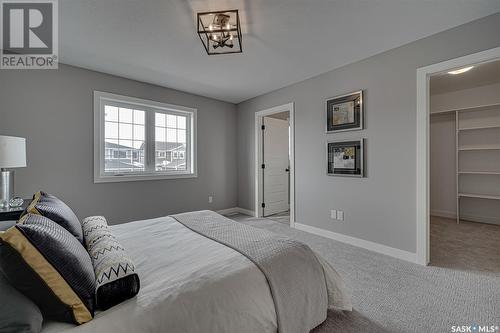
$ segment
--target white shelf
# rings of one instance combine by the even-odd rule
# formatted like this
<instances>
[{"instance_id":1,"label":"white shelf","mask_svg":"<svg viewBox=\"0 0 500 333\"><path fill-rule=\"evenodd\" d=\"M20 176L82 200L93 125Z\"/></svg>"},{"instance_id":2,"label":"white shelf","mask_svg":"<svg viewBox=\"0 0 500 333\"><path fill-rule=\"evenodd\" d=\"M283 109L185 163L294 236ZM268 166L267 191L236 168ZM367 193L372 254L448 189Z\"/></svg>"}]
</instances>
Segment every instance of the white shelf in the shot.
<instances>
[{"instance_id":1,"label":"white shelf","mask_svg":"<svg viewBox=\"0 0 500 333\"><path fill-rule=\"evenodd\" d=\"M466 151L485 150L500 150L500 145L496 145L492 144L493 145L478 145L476 146L472 145L466 146L462 146L457 149L460 151Z\"/></svg>"},{"instance_id":2,"label":"white shelf","mask_svg":"<svg viewBox=\"0 0 500 333\"><path fill-rule=\"evenodd\" d=\"M487 109L498 106L500 106L500 103L497 103L493 104L489 104L478 106L464 108L452 109L440 110L433 112L429 113L432 115L433 114L438 114L454 112L460 112L475 111Z\"/></svg>"},{"instance_id":3,"label":"white shelf","mask_svg":"<svg viewBox=\"0 0 500 333\"><path fill-rule=\"evenodd\" d=\"M499 200L500 200L500 195L492 195L482 194L464 193L458 193L458 197L478 198L480 199Z\"/></svg>"},{"instance_id":4,"label":"white shelf","mask_svg":"<svg viewBox=\"0 0 500 333\"><path fill-rule=\"evenodd\" d=\"M484 175L500 175L500 172L492 171L459 171L458 174L467 174Z\"/></svg>"},{"instance_id":5,"label":"white shelf","mask_svg":"<svg viewBox=\"0 0 500 333\"><path fill-rule=\"evenodd\" d=\"M484 126L480 126L470 127L458 128L457 131L463 131L474 130L491 129L500 128L500 125L488 125Z\"/></svg>"},{"instance_id":6,"label":"white shelf","mask_svg":"<svg viewBox=\"0 0 500 333\"><path fill-rule=\"evenodd\" d=\"M497 129L500 129L500 104L492 104L474 107L458 109L454 110L455 114L456 135L455 139L456 153L456 165L457 223L460 223L461 208L461 198L470 198L492 200L500 200L500 194L486 194L489 193L498 193L497 188L495 184L498 184L500 173L498 162L500 158L500 144ZM466 177L464 175L477 175ZM463 152L477 152L475 153L465 153ZM486 170L496 170L494 171L484 171ZM460 193L460 188L464 191Z\"/></svg>"}]
</instances>

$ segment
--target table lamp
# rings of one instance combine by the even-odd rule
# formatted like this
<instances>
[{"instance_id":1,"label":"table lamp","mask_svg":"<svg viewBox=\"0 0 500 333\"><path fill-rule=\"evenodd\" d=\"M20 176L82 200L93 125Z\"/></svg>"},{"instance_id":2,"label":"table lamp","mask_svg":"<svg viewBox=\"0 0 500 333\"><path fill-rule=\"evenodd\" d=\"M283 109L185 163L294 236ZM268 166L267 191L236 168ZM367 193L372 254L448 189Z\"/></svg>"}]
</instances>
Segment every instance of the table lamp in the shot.
<instances>
[{"instance_id":1,"label":"table lamp","mask_svg":"<svg viewBox=\"0 0 500 333\"><path fill-rule=\"evenodd\" d=\"M8 168L13 168L26 167L26 139L24 138L8 136L0 136L0 167L1 171L0 184L0 208L8 208L10 199L14 196L14 170L8 170Z\"/></svg>"}]
</instances>

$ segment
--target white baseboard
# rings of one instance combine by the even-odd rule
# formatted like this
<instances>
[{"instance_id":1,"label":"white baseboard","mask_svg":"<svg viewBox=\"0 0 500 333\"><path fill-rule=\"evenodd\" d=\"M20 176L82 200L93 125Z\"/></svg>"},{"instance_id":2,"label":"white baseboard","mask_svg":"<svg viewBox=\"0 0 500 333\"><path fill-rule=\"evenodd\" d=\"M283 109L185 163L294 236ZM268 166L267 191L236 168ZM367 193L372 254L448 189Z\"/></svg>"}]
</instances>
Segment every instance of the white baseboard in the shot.
<instances>
[{"instance_id":1,"label":"white baseboard","mask_svg":"<svg viewBox=\"0 0 500 333\"><path fill-rule=\"evenodd\" d=\"M432 216L447 218L456 219L456 213L454 212L442 210L431 210L430 213L431 217Z\"/></svg>"},{"instance_id":2,"label":"white baseboard","mask_svg":"<svg viewBox=\"0 0 500 333\"><path fill-rule=\"evenodd\" d=\"M241 214L243 214L251 216L255 216L255 212L250 210L245 209L238 207L234 207L226 209L220 210L219 210L216 212L222 215L228 216L240 213Z\"/></svg>"},{"instance_id":3,"label":"white baseboard","mask_svg":"<svg viewBox=\"0 0 500 333\"><path fill-rule=\"evenodd\" d=\"M295 223L294 226L297 229L321 236L345 243L366 249L372 251L407 261L414 263L416 263L416 254L377 243L341 234L315 227L299 223Z\"/></svg>"},{"instance_id":4,"label":"white baseboard","mask_svg":"<svg viewBox=\"0 0 500 333\"><path fill-rule=\"evenodd\" d=\"M500 220L496 217L484 216L476 216L464 214L461 214L461 220L467 221L484 223L497 225L500 224ZM433 216L454 219L456 219L456 214L455 212L440 210L431 210L430 215Z\"/></svg>"},{"instance_id":5,"label":"white baseboard","mask_svg":"<svg viewBox=\"0 0 500 333\"><path fill-rule=\"evenodd\" d=\"M239 207L237 208L239 213L251 216L255 216L255 211L249 210L242 208Z\"/></svg>"},{"instance_id":6,"label":"white baseboard","mask_svg":"<svg viewBox=\"0 0 500 333\"><path fill-rule=\"evenodd\" d=\"M233 207L233 208L224 209L216 211L219 214L226 216L233 215L239 213L237 207Z\"/></svg>"}]
</instances>

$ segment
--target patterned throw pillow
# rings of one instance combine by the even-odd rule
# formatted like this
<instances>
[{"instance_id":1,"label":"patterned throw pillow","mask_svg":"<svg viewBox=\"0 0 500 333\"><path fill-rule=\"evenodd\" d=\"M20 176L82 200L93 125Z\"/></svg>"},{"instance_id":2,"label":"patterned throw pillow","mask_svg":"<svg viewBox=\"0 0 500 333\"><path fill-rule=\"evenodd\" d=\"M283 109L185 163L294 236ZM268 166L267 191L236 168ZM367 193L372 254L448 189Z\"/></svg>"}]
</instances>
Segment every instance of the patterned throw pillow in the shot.
<instances>
[{"instance_id":1,"label":"patterned throw pillow","mask_svg":"<svg viewBox=\"0 0 500 333\"><path fill-rule=\"evenodd\" d=\"M32 201L26 209L22 216L29 213L43 216L49 219L63 227L79 240L83 245L83 235L80 221L71 209L64 202L52 195L46 193L42 191L38 191L33 197Z\"/></svg>"},{"instance_id":2,"label":"patterned throw pillow","mask_svg":"<svg viewBox=\"0 0 500 333\"><path fill-rule=\"evenodd\" d=\"M21 218L17 224L4 232L0 233L0 239L2 243L2 251L0 251L0 268L11 285L33 301L40 309L46 318L70 323L81 324L89 321L93 318L94 310L95 277L91 260L86 250L78 240L66 230L52 221L40 215L27 214Z\"/></svg>"},{"instance_id":3,"label":"patterned throw pillow","mask_svg":"<svg viewBox=\"0 0 500 333\"><path fill-rule=\"evenodd\" d=\"M135 296L139 292L140 286L140 281L135 269L134 264L122 246L108 227L106 219L101 216L86 217L82 224L86 246L91 258L95 273L97 286L96 291L96 304L99 309L105 310L126 300Z\"/></svg>"}]
</instances>

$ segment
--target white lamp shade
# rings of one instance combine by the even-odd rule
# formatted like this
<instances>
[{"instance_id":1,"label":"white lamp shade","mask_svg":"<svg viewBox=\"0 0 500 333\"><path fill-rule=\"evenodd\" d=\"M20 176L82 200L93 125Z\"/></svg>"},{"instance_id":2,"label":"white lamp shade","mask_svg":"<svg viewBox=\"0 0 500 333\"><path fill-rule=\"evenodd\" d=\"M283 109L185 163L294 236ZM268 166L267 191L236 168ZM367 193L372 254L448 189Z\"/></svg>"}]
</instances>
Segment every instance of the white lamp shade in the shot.
<instances>
[{"instance_id":1,"label":"white lamp shade","mask_svg":"<svg viewBox=\"0 0 500 333\"><path fill-rule=\"evenodd\" d=\"M9 168L26 167L26 140L25 138L6 136L0 136L0 168Z\"/></svg>"}]
</instances>

